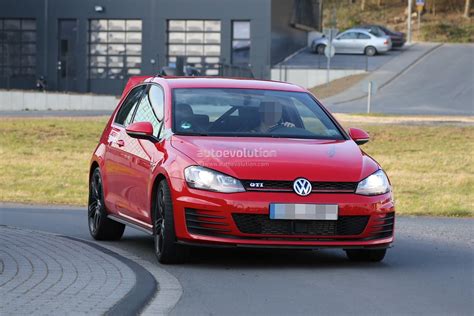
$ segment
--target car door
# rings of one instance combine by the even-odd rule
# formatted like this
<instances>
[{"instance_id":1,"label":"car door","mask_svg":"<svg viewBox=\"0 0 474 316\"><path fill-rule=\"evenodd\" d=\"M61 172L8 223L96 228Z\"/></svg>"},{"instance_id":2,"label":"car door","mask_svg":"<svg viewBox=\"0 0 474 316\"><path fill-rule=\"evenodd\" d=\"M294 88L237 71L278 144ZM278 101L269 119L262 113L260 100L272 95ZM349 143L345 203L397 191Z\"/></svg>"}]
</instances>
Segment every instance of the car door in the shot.
<instances>
[{"instance_id":1,"label":"car door","mask_svg":"<svg viewBox=\"0 0 474 316\"><path fill-rule=\"evenodd\" d=\"M374 46L372 45L371 44L371 37L367 34L360 32L358 32L357 35L356 45L354 47L355 52L364 54L365 52L365 48L368 46Z\"/></svg>"},{"instance_id":2,"label":"car door","mask_svg":"<svg viewBox=\"0 0 474 316\"><path fill-rule=\"evenodd\" d=\"M351 53L351 47L353 46L353 42L356 37L356 36L355 32L354 32L348 31L350 32L345 32L336 37L333 41L333 44L337 53Z\"/></svg>"},{"instance_id":3,"label":"car door","mask_svg":"<svg viewBox=\"0 0 474 316\"><path fill-rule=\"evenodd\" d=\"M104 165L106 177L104 179L104 186L105 200L107 208L115 213L123 214L127 214L129 207L128 180L131 172L130 155L131 138L126 133L125 128L132 123L135 111L146 87L140 86L131 90L128 95L122 103L118 112L114 119L109 132L104 158Z\"/></svg>"},{"instance_id":4,"label":"car door","mask_svg":"<svg viewBox=\"0 0 474 316\"><path fill-rule=\"evenodd\" d=\"M162 162L164 154L160 143L144 139L132 139L130 149L131 160L130 160L132 172L129 179L130 187L130 194L129 199L131 216L140 221L146 223L151 224L151 198L149 194L154 181L153 172L157 165ZM159 140L163 120L164 94L163 89L157 84L151 84L147 87L146 92L137 107L133 120L134 123L139 122L150 122L153 127L153 134Z\"/></svg>"}]
</instances>

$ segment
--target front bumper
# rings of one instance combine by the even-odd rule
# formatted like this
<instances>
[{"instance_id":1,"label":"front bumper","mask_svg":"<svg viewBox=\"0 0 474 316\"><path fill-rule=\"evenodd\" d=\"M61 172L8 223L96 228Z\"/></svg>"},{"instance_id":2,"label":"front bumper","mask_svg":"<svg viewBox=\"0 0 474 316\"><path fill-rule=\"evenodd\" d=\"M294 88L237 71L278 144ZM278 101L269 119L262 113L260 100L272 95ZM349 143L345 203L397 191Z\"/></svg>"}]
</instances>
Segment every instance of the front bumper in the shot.
<instances>
[{"instance_id":1,"label":"front bumper","mask_svg":"<svg viewBox=\"0 0 474 316\"><path fill-rule=\"evenodd\" d=\"M290 192L246 192L230 194L211 192L188 188L183 179L171 178L171 183L176 235L179 243L216 246L267 247L290 248L388 248L393 241L394 217L394 204L391 193L372 197L353 194L323 194L315 193L302 197ZM269 219L269 203L296 203L339 204L339 221L278 221Z\"/></svg>"}]
</instances>

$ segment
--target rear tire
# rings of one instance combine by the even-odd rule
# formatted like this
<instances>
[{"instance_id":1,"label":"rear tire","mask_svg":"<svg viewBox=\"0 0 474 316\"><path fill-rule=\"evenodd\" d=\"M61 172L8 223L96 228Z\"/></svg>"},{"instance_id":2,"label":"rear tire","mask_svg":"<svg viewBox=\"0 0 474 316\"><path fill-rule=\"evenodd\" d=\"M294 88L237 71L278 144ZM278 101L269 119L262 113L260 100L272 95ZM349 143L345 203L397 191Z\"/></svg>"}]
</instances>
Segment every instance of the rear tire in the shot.
<instances>
[{"instance_id":1,"label":"rear tire","mask_svg":"<svg viewBox=\"0 0 474 316\"><path fill-rule=\"evenodd\" d=\"M376 48L372 46L369 46L365 48L365 54L368 56L373 56L377 54L377 52Z\"/></svg>"},{"instance_id":2,"label":"rear tire","mask_svg":"<svg viewBox=\"0 0 474 316\"><path fill-rule=\"evenodd\" d=\"M177 240L175 231L173 205L170 190L166 180L162 180L158 185L158 188L156 194L156 201L153 213L153 226L154 248L155 254L160 263L165 264L181 263L186 259L187 249L183 246L176 243Z\"/></svg>"},{"instance_id":3,"label":"rear tire","mask_svg":"<svg viewBox=\"0 0 474 316\"><path fill-rule=\"evenodd\" d=\"M93 173L90 179L89 186L88 218L88 225L91 236L96 240L119 240L122 236L125 229L125 225L114 221L108 218L105 206L103 192L103 185L99 167L92 172Z\"/></svg>"},{"instance_id":4,"label":"rear tire","mask_svg":"<svg viewBox=\"0 0 474 316\"><path fill-rule=\"evenodd\" d=\"M386 254L386 249L347 249L346 252L347 257L352 261L374 262L381 262L384 258Z\"/></svg>"}]
</instances>

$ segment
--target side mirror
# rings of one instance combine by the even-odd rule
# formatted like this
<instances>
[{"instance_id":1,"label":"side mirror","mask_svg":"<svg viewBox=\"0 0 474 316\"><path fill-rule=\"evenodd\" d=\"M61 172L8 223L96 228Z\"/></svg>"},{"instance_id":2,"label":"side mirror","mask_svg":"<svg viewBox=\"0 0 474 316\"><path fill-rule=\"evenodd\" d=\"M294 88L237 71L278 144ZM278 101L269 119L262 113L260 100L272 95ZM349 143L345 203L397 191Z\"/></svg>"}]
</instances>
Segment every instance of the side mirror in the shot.
<instances>
[{"instance_id":1,"label":"side mirror","mask_svg":"<svg viewBox=\"0 0 474 316\"><path fill-rule=\"evenodd\" d=\"M364 144L368 142L370 137L368 133L361 129L355 128L349 128L349 134L352 139L356 144L360 145Z\"/></svg>"},{"instance_id":2,"label":"side mirror","mask_svg":"<svg viewBox=\"0 0 474 316\"><path fill-rule=\"evenodd\" d=\"M126 128L126 132L130 137L140 139L145 139L153 141L157 139L153 136L153 127L151 123L149 122L137 122L132 124L131 124Z\"/></svg>"}]
</instances>

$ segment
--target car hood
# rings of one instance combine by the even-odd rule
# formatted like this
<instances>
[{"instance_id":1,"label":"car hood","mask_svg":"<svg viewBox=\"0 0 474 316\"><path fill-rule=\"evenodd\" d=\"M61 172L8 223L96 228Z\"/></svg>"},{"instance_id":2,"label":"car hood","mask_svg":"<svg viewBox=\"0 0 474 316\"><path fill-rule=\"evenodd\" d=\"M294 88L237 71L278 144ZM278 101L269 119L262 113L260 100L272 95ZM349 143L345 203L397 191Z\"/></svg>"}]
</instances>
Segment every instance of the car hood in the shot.
<instances>
[{"instance_id":1,"label":"car hood","mask_svg":"<svg viewBox=\"0 0 474 316\"><path fill-rule=\"evenodd\" d=\"M377 170L379 166L372 158L368 156L351 140L320 140L298 139L272 138L211 137L174 135L170 141L173 147L190 158L198 165L210 168L243 180L293 180L299 177L304 177L312 181L357 182L366 177Z\"/></svg>"}]
</instances>

